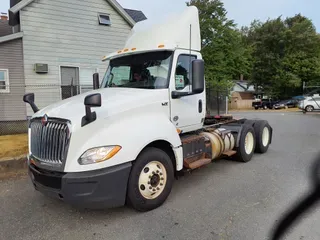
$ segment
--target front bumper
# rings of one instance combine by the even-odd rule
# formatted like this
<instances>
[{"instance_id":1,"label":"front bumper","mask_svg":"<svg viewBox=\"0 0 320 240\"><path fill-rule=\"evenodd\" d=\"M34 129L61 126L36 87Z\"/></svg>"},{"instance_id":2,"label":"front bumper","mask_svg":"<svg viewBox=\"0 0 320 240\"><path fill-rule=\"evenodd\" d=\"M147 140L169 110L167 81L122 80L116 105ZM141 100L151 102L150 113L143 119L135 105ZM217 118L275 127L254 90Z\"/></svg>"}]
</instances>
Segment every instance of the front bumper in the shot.
<instances>
[{"instance_id":1,"label":"front bumper","mask_svg":"<svg viewBox=\"0 0 320 240\"><path fill-rule=\"evenodd\" d=\"M132 164L129 162L127 163L107 168L93 171L70 173L64 173L45 170L39 168L32 164L29 164L28 169L29 175L36 190L37 190L48 196L60 199L69 204L82 208L89 208L93 209L100 208L109 208L121 206L125 204L128 180Z\"/></svg>"}]
</instances>

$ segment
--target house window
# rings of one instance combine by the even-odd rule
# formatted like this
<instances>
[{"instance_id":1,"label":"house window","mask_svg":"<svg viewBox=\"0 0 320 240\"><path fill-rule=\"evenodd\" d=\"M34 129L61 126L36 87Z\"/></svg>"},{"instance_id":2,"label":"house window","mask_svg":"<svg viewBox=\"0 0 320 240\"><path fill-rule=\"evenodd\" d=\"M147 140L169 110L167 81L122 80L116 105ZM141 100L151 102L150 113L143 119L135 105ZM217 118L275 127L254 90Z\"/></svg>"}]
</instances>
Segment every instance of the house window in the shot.
<instances>
[{"instance_id":1,"label":"house window","mask_svg":"<svg viewBox=\"0 0 320 240\"><path fill-rule=\"evenodd\" d=\"M104 25L111 25L111 23L110 16L107 14L99 14L99 24Z\"/></svg>"},{"instance_id":2,"label":"house window","mask_svg":"<svg viewBox=\"0 0 320 240\"><path fill-rule=\"evenodd\" d=\"M9 91L9 73L7 69L0 69L0 93L9 93L10 89Z\"/></svg>"}]
</instances>

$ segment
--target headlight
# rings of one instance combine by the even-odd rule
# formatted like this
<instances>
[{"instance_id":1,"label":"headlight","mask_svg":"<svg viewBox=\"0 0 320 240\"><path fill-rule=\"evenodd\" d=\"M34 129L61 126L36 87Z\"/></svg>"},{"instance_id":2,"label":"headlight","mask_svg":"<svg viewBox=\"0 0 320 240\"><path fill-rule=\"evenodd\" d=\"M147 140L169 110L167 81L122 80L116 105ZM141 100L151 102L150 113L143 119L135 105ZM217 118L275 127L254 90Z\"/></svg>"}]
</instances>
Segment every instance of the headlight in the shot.
<instances>
[{"instance_id":1,"label":"headlight","mask_svg":"<svg viewBox=\"0 0 320 240\"><path fill-rule=\"evenodd\" d=\"M103 146L105 147L100 147L89 149L83 154L82 155L78 160L79 164L84 165L96 163L105 161L109 159L114 156L117 152L121 150L121 147L119 146Z\"/></svg>"}]
</instances>

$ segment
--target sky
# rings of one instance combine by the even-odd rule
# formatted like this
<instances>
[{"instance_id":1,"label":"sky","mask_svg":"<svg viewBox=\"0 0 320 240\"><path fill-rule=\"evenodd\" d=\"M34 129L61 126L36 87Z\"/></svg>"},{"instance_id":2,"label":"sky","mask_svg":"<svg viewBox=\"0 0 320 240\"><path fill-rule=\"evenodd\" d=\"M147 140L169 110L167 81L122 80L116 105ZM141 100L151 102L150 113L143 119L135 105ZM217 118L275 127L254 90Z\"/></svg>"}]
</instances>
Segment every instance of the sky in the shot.
<instances>
[{"instance_id":1,"label":"sky","mask_svg":"<svg viewBox=\"0 0 320 240\"><path fill-rule=\"evenodd\" d=\"M311 19L316 27L318 32L320 32L320 13L319 15L320 4L320 0L222 0L228 13L228 18L234 20L239 27L249 25L254 19L258 19L264 21L270 18L275 18L281 15L284 17L293 16L299 13ZM159 1L151 0L116 0L125 8L129 8L142 10L150 21L157 21L166 18L166 16L181 12L186 5L185 2L188 0L157 0ZM0 12L7 12L10 0L0 0Z\"/></svg>"}]
</instances>

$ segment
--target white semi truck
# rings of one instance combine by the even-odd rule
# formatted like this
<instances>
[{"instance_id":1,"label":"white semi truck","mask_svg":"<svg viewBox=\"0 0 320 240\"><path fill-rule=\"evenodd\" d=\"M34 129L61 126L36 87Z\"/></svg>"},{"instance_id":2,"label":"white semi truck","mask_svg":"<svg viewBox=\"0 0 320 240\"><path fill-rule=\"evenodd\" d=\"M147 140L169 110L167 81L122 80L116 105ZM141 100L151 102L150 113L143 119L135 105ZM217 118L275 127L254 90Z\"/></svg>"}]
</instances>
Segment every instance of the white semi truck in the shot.
<instances>
[{"instance_id":1,"label":"white semi truck","mask_svg":"<svg viewBox=\"0 0 320 240\"><path fill-rule=\"evenodd\" d=\"M196 7L187 7L182 14L161 24L147 28L143 23L138 23L133 29L126 42L124 48L103 58L109 64L101 85L97 74L94 75L94 90L56 103L39 110L34 102L34 93L26 94L23 100L31 105L34 113L29 122L29 140L28 171L35 189L49 196L55 197L76 206L88 208L98 208L115 207L127 204L140 211L147 211L159 207L167 198L171 190L175 177L184 172L199 168L219 158L230 157L245 162L250 161L255 152L263 153L267 151L272 139L272 129L267 121L228 118L214 124L206 125L206 94L204 74L204 62L201 55L201 42L198 11Z\"/></svg>"}]
</instances>

